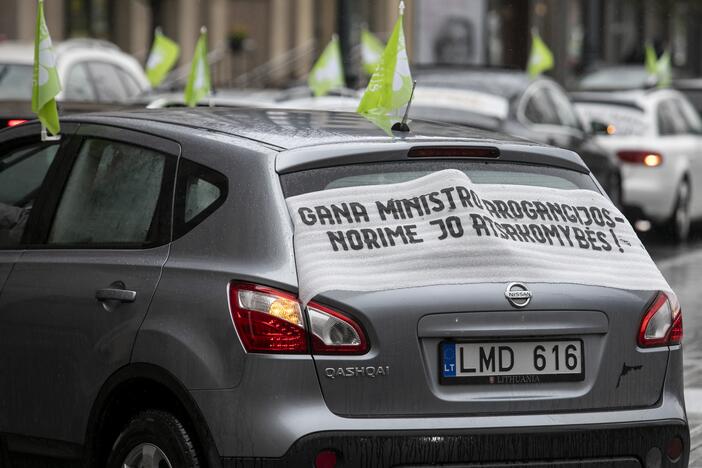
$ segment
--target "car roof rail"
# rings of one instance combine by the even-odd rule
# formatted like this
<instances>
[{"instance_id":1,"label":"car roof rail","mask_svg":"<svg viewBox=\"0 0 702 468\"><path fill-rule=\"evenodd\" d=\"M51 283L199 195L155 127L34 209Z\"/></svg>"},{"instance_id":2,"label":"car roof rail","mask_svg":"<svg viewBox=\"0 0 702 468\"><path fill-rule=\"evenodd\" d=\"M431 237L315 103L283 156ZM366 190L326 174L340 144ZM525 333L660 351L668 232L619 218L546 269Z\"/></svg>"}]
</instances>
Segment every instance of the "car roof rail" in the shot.
<instances>
[{"instance_id":1,"label":"car roof rail","mask_svg":"<svg viewBox=\"0 0 702 468\"><path fill-rule=\"evenodd\" d=\"M57 46L58 49L67 50L78 48L102 49L104 50L121 51L120 47L113 43L106 40L89 38L75 38L60 42Z\"/></svg>"}]
</instances>

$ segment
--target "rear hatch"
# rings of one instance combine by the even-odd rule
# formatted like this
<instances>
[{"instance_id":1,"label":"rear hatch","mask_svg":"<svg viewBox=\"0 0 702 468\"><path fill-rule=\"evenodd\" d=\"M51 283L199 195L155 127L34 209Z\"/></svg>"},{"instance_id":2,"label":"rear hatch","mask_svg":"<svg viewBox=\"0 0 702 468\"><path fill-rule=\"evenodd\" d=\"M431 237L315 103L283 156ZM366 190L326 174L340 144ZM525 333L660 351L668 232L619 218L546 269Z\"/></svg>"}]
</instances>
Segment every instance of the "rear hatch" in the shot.
<instances>
[{"instance_id":1,"label":"rear hatch","mask_svg":"<svg viewBox=\"0 0 702 468\"><path fill-rule=\"evenodd\" d=\"M506 298L509 282L499 283L430 286L370 292L329 291L314 300L354 319L364 330L371 349L363 356L319 355L313 356L326 403L335 414L353 417L503 414L590 410L652 406L660 399L668 361L668 347L641 350L636 343L642 318L656 291L634 291L570 284L524 283L533 296L527 306L517 307ZM493 183L598 190L589 175L563 168L492 161L436 160L374 163L313 169L280 176L286 197L319 190L405 181L451 167L466 172L474 183ZM519 265L515 265L515 277L519 275Z\"/></svg>"}]
</instances>

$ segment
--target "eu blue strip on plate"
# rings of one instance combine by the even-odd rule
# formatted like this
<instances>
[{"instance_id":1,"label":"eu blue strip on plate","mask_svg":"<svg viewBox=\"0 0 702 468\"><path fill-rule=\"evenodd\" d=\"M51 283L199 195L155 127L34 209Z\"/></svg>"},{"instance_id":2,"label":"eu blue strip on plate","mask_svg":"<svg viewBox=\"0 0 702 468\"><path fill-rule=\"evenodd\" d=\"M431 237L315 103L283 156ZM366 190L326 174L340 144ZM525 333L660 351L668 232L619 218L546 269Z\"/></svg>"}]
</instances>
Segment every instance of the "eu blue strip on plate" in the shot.
<instances>
[{"instance_id":1,"label":"eu blue strip on plate","mask_svg":"<svg viewBox=\"0 0 702 468\"><path fill-rule=\"evenodd\" d=\"M443 367L442 371L444 377L454 377L456 374L456 366L455 343L443 343L442 346L443 363Z\"/></svg>"}]
</instances>

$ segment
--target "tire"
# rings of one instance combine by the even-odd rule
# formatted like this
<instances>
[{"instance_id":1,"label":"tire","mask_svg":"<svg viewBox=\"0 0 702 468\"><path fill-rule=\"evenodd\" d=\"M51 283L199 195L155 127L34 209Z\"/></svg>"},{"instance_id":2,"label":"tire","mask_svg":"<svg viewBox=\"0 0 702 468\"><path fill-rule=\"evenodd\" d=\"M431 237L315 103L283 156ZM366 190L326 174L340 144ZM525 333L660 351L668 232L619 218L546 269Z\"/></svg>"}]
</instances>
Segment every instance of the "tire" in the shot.
<instances>
[{"instance_id":1,"label":"tire","mask_svg":"<svg viewBox=\"0 0 702 468\"><path fill-rule=\"evenodd\" d=\"M170 413L158 410L147 410L136 415L125 427L116 440L108 457L107 468L199 468L200 464L192 439L180 421Z\"/></svg>"},{"instance_id":2,"label":"tire","mask_svg":"<svg viewBox=\"0 0 702 468\"><path fill-rule=\"evenodd\" d=\"M666 224L668 233L670 234L674 243L682 243L686 241L689 235L691 224L690 209L691 189L690 184L687 179L683 179L678 185L678 191L676 197L675 207L671 216Z\"/></svg>"}]
</instances>

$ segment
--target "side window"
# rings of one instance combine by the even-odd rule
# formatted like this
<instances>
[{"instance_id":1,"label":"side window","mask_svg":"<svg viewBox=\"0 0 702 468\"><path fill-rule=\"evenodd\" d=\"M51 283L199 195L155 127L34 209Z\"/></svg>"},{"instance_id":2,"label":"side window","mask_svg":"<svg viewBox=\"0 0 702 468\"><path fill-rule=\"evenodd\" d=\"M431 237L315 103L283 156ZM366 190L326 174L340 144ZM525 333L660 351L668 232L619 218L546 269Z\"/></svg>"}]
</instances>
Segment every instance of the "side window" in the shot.
<instances>
[{"instance_id":1,"label":"side window","mask_svg":"<svg viewBox=\"0 0 702 468\"><path fill-rule=\"evenodd\" d=\"M686 123L687 129L687 133L692 134L698 135L702 134L702 123L699 115L694 108L688 101L680 99L676 99L677 105Z\"/></svg>"},{"instance_id":2,"label":"side window","mask_svg":"<svg viewBox=\"0 0 702 468\"><path fill-rule=\"evenodd\" d=\"M565 93L557 88L550 88L546 91L550 101L555 108L560 122L563 125L575 129L582 130L576 111L572 103Z\"/></svg>"},{"instance_id":3,"label":"side window","mask_svg":"<svg viewBox=\"0 0 702 468\"><path fill-rule=\"evenodd\" d=\"M223 203L227 194L228 182L225 176L209 168L185 159L181 158L176 186L174 225L174 237L180 237L205 219Z\"/></svg>"},{"instance_id":4,"label":"side window","mask_svg":"<svg viewBox=\"0 0 702 468\"><path fill-rule=\"evenodd\" d=\"M95 92L90 80L87 68L85 64L81 63L73 66L68 74L67 81L65 88L65 99L69 101L95 101L96 99Z\"/></svg>"},{"instance_id":5,"label":"side window","mask_svg":"<svg viewBox=\"0 0 702 468\"><path fill-rule=\"evenodd\" d=\"M51 165L57 153L59 145L55 144L49 145L38 144L15 150L0 156L0 248L12 248L20 243L31 209Z\"/></svg>"},{"instance_id":6,"label":"side window","mask_svg":"<svg viewBox=\"0 0 702 468\"><path fill-rule=\"evenodd\" d=\"M142 92L139 86L132 75L121 67L117 66L116 69L120 80L128 98L132 98L137 96Z\"/></svg>"},{"instance_id":7,"label":"side window","mask_svg":"<svg viewBox=\"0 0 702 468\"><path fill-rule=\"evenodd\" d=\"M122 102L127 99L127 95L120 78L115 67L108 63L100 62L94 62L90 63L90 70L98 95L98 100L102 102Z\"/></svg>"},{"instance_id":8,"label":"side window","mask_svg":"<svg viewBox=\"0 0 702 468\"><path fill-rule=\"evenodd\" d=\"M658 115L659 131L661 135L677 135L690 133L689 125L680 108L679 103L669 98L668 100L662 101L659 105Z\"/></svg>"},{"instance_id":9,"label":"side window","mask_svg":"<svg viewBox=\"0 0 702 468\"><path fill-rule=\"evenodd\" d=\"M525 108L524 115L532 124L561 125L555 107L545 92L544 88L540 87L529 96Z\"/></svg>"},{"instance_id":10,"label":"side window","mask_svg":"<svg viewBox=\"0 0 702 468\"><path fill-rule=\"evenodd\" d=\"M170 203L164 204L163 199L169 199L171 191L167 189L167 157L152 150L113 141L98 139L86 139L83 144L70 172L49 233L48 243L55 245L76 245L88 247L111 246L148 246L169 241L168 223Z\"/></svg>"}]
</instances>

